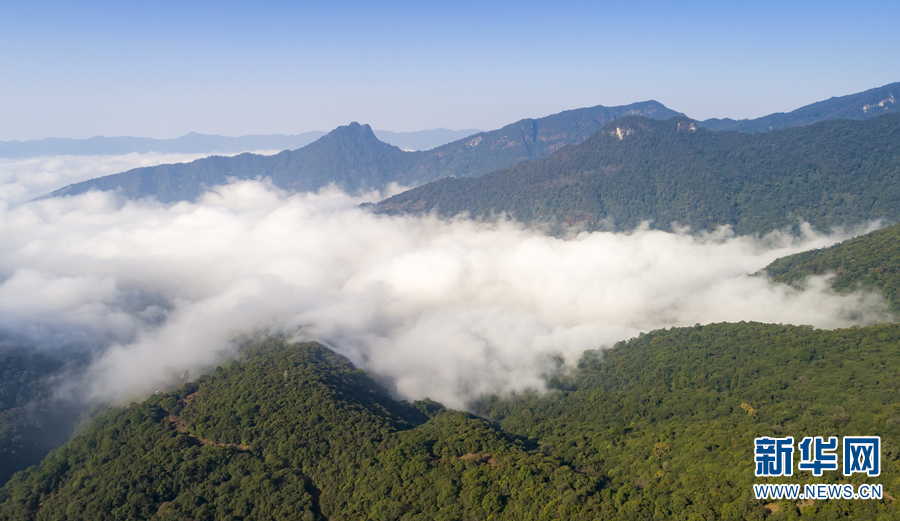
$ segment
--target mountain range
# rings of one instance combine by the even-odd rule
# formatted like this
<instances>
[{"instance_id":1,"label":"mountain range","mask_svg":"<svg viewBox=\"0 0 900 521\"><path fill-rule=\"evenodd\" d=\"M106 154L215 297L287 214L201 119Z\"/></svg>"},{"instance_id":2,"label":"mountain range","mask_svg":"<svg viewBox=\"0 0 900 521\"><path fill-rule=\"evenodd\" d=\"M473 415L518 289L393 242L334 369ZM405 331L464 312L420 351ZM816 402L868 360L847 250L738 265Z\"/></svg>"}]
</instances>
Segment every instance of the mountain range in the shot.
<instances>
[{"instance_id":1,"label":"mountain range","mask_svg":"<svg viewBox=\"0 0 900 521\"><path fill-rule=\"evenodd\" d=\"M294 135L252 135L233 137L192 133L173 139L162 139L127 137L107 137L99 136L87 139L49 138L40 140L0 142L0 158L16 159L41 156L70 155L114 155L134 152L193 153L236 153L267 150L293 150L307 145L326 134L320 130ZM700 126L713 130L732 130L744 132L759 132L806 125L834 119L868 119L879 115L900 111L900 106L896 101L900 94L900 82L850 95L832 98L805 106L788 113L774 113L760 118L740 120L713 118L697 122ZM378 139L406 151L428 150L482 132L472 129L455 131L442 128L410 132L373 131ZM550 117L564 119L576 111L567 111Z\"/></svg>"},{"instance_id":2,"label":"mountain range","mask_svg":"<svg viewBox=\"0 0 900 521\"><path fill-rule=\"evenodd\" d=\"M840 119L863 120L890 113L900 112L900 81L859 93L832 98L805 106L788 113L776 113L753 119L735 120L727 118L723 119L709 119L697 123L701 126L713 130L728 130L744 132L763 132L791 127L808 125L824 121Z\"/></svg>"},{"instance_id":3,"label":"mountain range","mask_svg":"<svg viewBox=\"0 0 900 521\"><path fill-rule=\"evenodd\" d=\"M331 184L352 194L384 189L395 183L400 187L419 187L379 203L377 212L437 211L445 216L466 212L475 217L503 212L525 222L561 227L575 225L587 229L630 228L647 219L662 228L673 222L699 230L730 223L740 233L764 232L806 220L822 228L877 219L898 220L890 200L896 189L896 166L893 92L900 83L868 91L816 103L790 113L768 115L755 127L739 127L747 132L713 132L703 127L732 128L716 122L688 122L684 116L652 101L617 107L595 107L568 111L538 119L525 119L494 131L475 134L427 151L406 152L380 141L368 125L352 124L335 130L304 147L270 156L244 154L234 157L213 156L189 163L140 168L63 187L44 197L73 195L92 190L116 190L125 198L153 197L165 203L194 199L212 187L234 180L270 178L274 185L289 192L314 191ZM657 120L680 118L667 125L694 129L671 140L658 124L627 122L617 145L609 127L594 136L609 122L638 115ZM773 183L780 186L778 200L769 199L766 188ZM755 134L750 131L788 127ZM465 179L490 174L486 179ZM578 150L561 150L574 145Z\"/></svg>"},{"instance_id":4,"label":"mountain range","mask_svg":"<svg viewBox=\"0 0 900 521\"><path fill-rule=\"evenodd\" d=\"M51 193L50 197L79 194L92 190L118 190L127 198L153 197L162 202L192 200L213 186L226 183L230 179L249 179L270 177L275 185L290 192L313 191L333 183L341 189L353 193L384 189L391 183L407 186L414 186L444 177L478 176L522 161L542 158L569 144L580 143L606 123L630 114L665 119L679 114L653 101L618 107L594 107L569 111L539 119L525 119L494 131L479 133L428 151L406 152L378 140L369 126L356 123L338 128L303 148L270 156L243 154L233 157L214 156L189 163L140 168L67 186Z\"/></svg>"},{"instance_id":5,"label":"mountain range","mask_svg":"<svg viewBox=\"0 0 900 521\"><path fill-rule=\"evenodd\" d=\"M434 212L447 216L465 213L475 218L504 213L524 223L575 226L588 230L633 228L648 220L655 228L667 228L673 223L702 231L721 225L732 225L738 234L762 233L807 221L820 229L881 219L894 223L900 216L900 114L891 114L864 121L839 120L763 133L716 132L698 127L694 121L684 118L656 121L639 117L625 117L607 125L584 142L537 161L525 162L476 178L443 179L399 194L378 203L375 210L383 213Z\"/></svg>"}]
</instances>

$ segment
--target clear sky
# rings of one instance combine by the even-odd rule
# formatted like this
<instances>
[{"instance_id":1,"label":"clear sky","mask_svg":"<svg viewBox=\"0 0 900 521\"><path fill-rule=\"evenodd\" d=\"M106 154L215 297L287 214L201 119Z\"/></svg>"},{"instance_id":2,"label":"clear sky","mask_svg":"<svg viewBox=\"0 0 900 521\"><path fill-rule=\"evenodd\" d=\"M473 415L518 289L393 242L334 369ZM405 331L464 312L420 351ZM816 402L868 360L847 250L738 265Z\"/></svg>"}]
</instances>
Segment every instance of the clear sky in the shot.
<instances>
[{"instance_id":1,"label":"clear sky","mask_svg":"<svg viewBox=\"0 0 900 521\"><path fill-rule=\"evenodd\" d=\"M285 133L325 130L356 120L384 130L407 131L441 127L493 129L525 117L539 117L577 107L622 104L653 99L695 118L759 116L900 81L900 1L664 2L660 1L522 2L417 1L413 2L255 2L163 0L137 2L1 0L0 5L0 140L130 135L163 138L196 132L229 135Z\"/></svg>"}]
</instances>

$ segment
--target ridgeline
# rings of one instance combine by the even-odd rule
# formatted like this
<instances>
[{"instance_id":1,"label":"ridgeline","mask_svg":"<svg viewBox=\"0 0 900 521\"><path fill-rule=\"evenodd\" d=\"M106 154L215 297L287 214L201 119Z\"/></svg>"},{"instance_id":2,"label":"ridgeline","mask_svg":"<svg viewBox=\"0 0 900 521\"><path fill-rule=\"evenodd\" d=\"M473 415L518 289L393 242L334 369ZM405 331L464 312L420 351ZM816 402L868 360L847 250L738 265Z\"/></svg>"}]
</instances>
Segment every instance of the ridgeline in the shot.
<instances>
[{"instance_id":1,"label":"ridgeline","mask_svg":"<svg viewBox=\"0 0 900 521\"><path fill-rule=\"evenodd\" d=\"M370 127L356 123L338 128L308 145L292 151L287 150L272 156L244 154L233 157L214 156L187 163L139 168L66 186L43 197L54 197L84 193L91 190L117 190L124 198L135 199L153 197L162 202L191 201L214 186L225 184L231 180L248 180L270 177L274 185L289 192L315 191L331 184L350 193L382 190L392 183L414 186L447 176L478 176L522 161L542 158L568 144L579 143L610 121L629 115L641 115L653 118L668 118L679 114L653 101L617 107L595 107L572 110L538 119L525 119L493 131L480 133L427 151L407 152L378 140Z\"/></svg>"}]
</instances>

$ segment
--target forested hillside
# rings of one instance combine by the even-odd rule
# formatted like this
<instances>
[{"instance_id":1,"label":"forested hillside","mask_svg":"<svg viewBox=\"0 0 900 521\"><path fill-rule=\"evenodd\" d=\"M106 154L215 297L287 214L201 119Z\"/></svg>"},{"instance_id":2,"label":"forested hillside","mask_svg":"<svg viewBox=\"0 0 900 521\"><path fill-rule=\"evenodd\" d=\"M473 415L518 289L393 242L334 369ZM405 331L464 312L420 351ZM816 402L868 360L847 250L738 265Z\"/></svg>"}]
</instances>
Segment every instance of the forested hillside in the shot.
<instances>
[{"instance_id":1,"label":"forested hillside","mask_svg":"<svg viewBox=\"0 0 900 521\"><path fill-rule=\"evenodd\" d=\"M477 409L509 433L536 438L548 452L580 470L604 473L619 498L629 498L622 507L638 518L686 517L691 513L728 519L751 518L762 513L749 498L751 483L770 479L753 477L753 438L761 436L802 436L880 435L883 441L882 476L872 479L895 497L900 481L896 450L900 404L900 325L886 325L831 331L815 330L811 327L740 323L659 330L619 344L612 350L586 357L573 377L551 383L560 391L549 395L487 400ZM872 518L876 509L898 514L891 500L882 503L821 501L805 505L782 504L778 518L790 519L798 510L809 519ZM778 478L782 482L858 482L833 471L815 479L809 472L796 472L792 478Z\"/></svg>"},{"instance_id":2,"label":"forested hillside","mask_svg":"<svg viewBox=\"0 0 900 521\"><path fill-rule=\"evenodd\" d=\"M900 224L895 224L823 249L808 251L778 259L764 269L776 281L797 285L811 275L835 274L832 284L836 291L847 292L862 288L874 288L882 294L895 312L900 313Z\"/></svg>"},{"instance_id":3,"label":"forested hillside","mask_svg":"<svg viewBox=\"0 0 900 521\"><path fill-rule=\"evenodd\" d=\"M474 408L487 419L445 409L433 402L400 403L347 361L319 344L290 345L278 340L262 341L246 348L243 359L170 393L110 412L47 457L41 465L16 475L0 492L0 519L655 519L720 517L725 519L856 518L899 514L891 498L867 501L836 500L768 505L751 498L753 482L881 482L892 498L900 492L900 469L896 444L900 420L900 324L830 331L794 326L739 323L659 330L622 343L607 351L587 352L574 374L550 380L551 393L486 399ZM882 436L881 476L844 478L838 471L816 478L803 471L790 478L754 478L752 442L756 436L841 436L847 434Z\"/></svg>"},{"instance_id":4,"label":"forested hillside","mask_svg":"<svg viewBox=\"0 0 900 521\"><path fill-rule=\"evenodd\" d=\"M413 186L448 176L460 177L481 175L522 161L542 158L568 144L579 143L599 129L602 125L623 116L640 115L652 118L668 118L679 114L653 101L617 107L593 107L568 111L538 119L525 119L496 130L477 134L428 151L406 152L378 140L369 126L356 123L340 127L305 147L271 156L244 154L234 157L211 157L187 163L140 168L67 186L50 193L49 197L80 194L92 190L117 190L125 197L134 199L151 196L162 202L193 200L213 186L224 184L233 179L241 180L269 177L276 186L290 192L315 191L332 183L352 194L374 189L382 190L393 181L405 186Z\"/></svg>"},{"instance_id":5,"label":"forested hillside","mask_svg":"<svg viewBox=\"0 0 900 521\"><path fill-rule=\"evenodd\" d=\"M900 221L900 114L892 114L866 121L835 121L759 134L711 131L696 127L695 122L680 117L660 122L638 117L621 119L609 124L580 145L568 147L542 160L524 163L474 179L443 179L386 199L377 205L377 211L388 213L435 211L450 216L465 212L476 218L502 212L523 222L578 226L587 229L630 229L649 219L652 227L666 229L673 222L699 231L728 224L739 234L762 233L807 221L819 229L877 219Z\"/></svg>"},{"instance_id":6,"label":"forested hillside","mask_svg":"<svg viewBox=\"0 0 900 521\"><path fill-rule=\"evenodd\" d=\"M598 478L578 473L530 447L527 442L497 430L486 421L464 413L445 411L433 402L395 402L364 373L320 345L287 346L273 341L250 350L248 361L221 369L196 383L109 414L48 456L42 465L17 475L0 492L0 519L385 519L484 519L493 514L509 519L569 517L596 518L600 502Z\"/></svg>"}]
</instances>

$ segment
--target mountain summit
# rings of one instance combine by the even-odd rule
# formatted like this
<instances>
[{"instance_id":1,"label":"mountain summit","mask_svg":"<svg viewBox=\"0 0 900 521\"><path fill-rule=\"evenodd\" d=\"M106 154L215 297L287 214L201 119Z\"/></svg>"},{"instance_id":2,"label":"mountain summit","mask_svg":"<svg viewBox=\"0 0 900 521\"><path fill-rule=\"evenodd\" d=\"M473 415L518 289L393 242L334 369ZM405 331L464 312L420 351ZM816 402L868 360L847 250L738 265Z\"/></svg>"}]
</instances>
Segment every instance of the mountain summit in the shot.
<instances>
[{"instance_id":1,"label":"mountain summit","mask_svg":"<svg viewBox=\"0 0 900 521\"><path fill-rule=\"evenodd\" d=\"M140 168L67 186L51 193L48 197L80 194L92 190L117 190L126 198L135 199L151 196L164 203L195 199L213 186L225 184L231 179L243 180L269 177L277 187L293 192L313 191L333 183L344 191L359 192L374 188L383 188L404 167L407 154L398 148L379 141L369 126L355 123L339 127L311 144L299 149L270 156L264 156L247 153L232 157L213 156L188 163L170 164Z\"/></svg>"}]
</instances>

